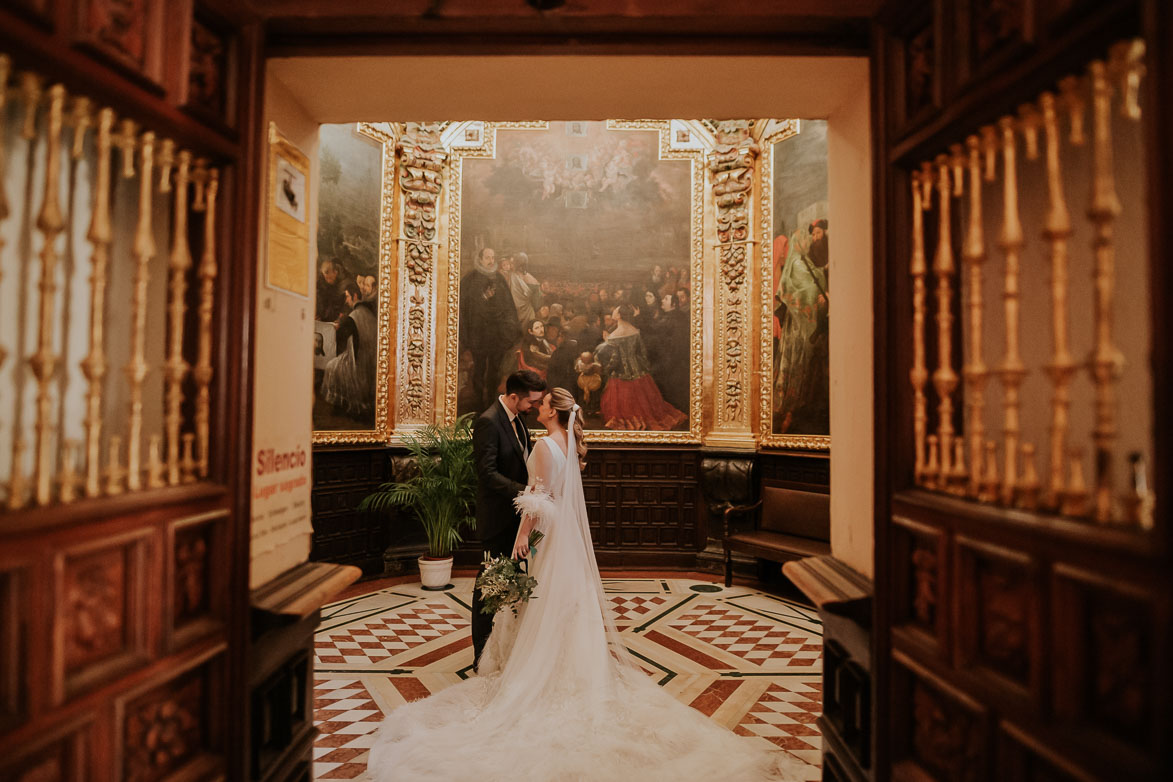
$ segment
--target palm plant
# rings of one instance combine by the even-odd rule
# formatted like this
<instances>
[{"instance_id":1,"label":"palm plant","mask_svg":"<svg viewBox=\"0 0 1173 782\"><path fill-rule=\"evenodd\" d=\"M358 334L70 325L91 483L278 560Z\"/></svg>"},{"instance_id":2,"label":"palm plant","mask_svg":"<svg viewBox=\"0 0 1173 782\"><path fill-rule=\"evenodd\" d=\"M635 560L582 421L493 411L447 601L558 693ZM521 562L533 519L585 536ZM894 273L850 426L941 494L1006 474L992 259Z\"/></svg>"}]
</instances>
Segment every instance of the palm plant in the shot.
<instances>
[{"instance_id":1,"label":"palm plant","mask_svg":"<svg viewBox=\"0 0 1173 782\"><path fill-rule=\"evenodd\" d=\"M475 495L476 480L473 465L472 414L460 417L448 427L431 425L403 439L416 468L401 480L383 484L360 502L359 509L386 512L395 506L413 510L424 527L428 543L428 556L445 559L462 540L460 528L474 525L472 506Z\"/></svg>"}]
</instances>

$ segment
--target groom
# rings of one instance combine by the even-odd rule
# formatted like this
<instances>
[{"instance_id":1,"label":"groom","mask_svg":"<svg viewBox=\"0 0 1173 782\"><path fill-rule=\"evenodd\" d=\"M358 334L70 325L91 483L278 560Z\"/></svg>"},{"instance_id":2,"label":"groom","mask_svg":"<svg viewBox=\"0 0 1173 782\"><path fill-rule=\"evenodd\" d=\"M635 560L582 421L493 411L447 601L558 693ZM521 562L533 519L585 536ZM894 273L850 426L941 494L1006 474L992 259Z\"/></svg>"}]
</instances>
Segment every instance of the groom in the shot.
<instances>
[{"instance_id":1,"label":"groom","mask_svg":"<svg viewBox=\"0 0 1173 782\"><path fill-rule=\"evenodd\" d=\"M475 420L473 434L474 462L477 478L476 513L476 529L483 550L493 557L510 556L520 524L520 514L513 505L514 498L525 489L528 479L526 461L530 451L529 435L521 416L540 403L546 388L545 381L536 372L525 370L511 374L506 380L505 393ZM471 626L474 650L474 669L478 664L493 625L493 617L481 612L482 598L479 588L473 593Z\"/></svg>"}]
</instances>

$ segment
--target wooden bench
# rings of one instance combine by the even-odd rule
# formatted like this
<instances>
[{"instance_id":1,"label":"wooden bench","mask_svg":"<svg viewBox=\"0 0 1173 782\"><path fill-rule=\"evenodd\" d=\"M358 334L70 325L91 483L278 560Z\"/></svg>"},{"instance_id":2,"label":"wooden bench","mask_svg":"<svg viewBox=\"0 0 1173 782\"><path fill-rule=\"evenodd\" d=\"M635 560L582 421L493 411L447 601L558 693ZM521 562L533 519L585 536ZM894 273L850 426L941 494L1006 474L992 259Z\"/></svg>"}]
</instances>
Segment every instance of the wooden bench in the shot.
<instances>
[{"instance_id":1,"label":"wooden bench","mask_svg":"<svg viewBox=\"0 0 1173 782\"><path fill-rule=\"evenodd\" d=\"M754 505L729 507L724 513L725 586L730 586L732 581L732 552L736 551L767 560L784 562L805 557L828 556L831 552L829 541L830 521L829 494L806 491L766 484L762 486L760 500Z\"/></svg>"}]
</instances>

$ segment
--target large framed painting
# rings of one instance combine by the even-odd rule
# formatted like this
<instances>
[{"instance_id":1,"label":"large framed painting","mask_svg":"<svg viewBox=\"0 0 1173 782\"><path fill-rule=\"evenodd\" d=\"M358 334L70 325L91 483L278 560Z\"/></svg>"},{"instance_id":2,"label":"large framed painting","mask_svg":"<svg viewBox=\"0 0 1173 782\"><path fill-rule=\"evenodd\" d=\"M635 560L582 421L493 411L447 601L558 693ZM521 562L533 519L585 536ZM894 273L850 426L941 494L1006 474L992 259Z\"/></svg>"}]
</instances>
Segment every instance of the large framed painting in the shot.
<instances>
[{"instance_id":1,"label":"large framed painting","mask_svg":"<svg viewBox=\"0 0 1173 782\"><path fill-rule=\"evenodd\" d=\"M551 386L571 390L582 407L588 439L596 441L699 442L701 410L701 305L703 249L703 176L701 147L672 140L673 121L477 123L479 146L453 146L448 196L450 205L446 417L480 412L493 404L511 371L532 368Z\"/></svg>"},{"instance_id":2,"label":"large framed painting","mask_svg":"<svg viewBox=\"0 0 1173 782\"><path fill-rule=\"evenodd\" d=\"M385 196L385 189L394 187L394 138L369 124L353 124L320 126L316 288L315 292L313 443L386 442L390 434L387 398L393 309L393 276L387 238L393 234L394 214L382 204L394 204L394 198Z\"/></svg>"},{"instance_id":3,"label":"large framed painting","mask_svg":"<svg viewBox=\"0 0 1173 782\"><path fill-rule=\"evenodd\" d=\"M769 241L762 243L762 349L760 441L766 446L826 450L830 448L828 337L829 296L827 122L819 120L790 120L770 123L763 138L762 189L762 228Z\"/></svg>"}]
</instances>

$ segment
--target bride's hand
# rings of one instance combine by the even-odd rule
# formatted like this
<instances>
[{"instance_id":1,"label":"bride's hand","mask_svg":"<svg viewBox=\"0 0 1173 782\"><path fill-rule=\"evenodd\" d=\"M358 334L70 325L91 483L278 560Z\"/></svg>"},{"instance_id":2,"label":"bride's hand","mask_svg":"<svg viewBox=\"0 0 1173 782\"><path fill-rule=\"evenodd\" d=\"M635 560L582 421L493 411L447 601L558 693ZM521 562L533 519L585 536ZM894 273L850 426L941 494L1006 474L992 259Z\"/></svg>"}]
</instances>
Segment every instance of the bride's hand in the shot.
<instances>
[{"instance_id":1,"label":"bride's hand","mask_svg":"<svg viewBox=\"0 0 1173 782\"><path fill-rule=\"evenodd\" d=\"M518 560L528 558L529 550L528 538L519 535L515 542L512 553L512 558Z\"/></svg>"}]
</instances>

